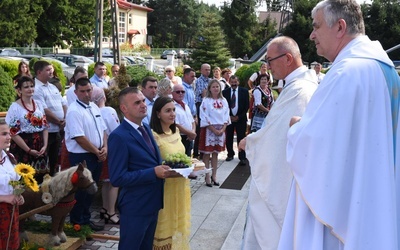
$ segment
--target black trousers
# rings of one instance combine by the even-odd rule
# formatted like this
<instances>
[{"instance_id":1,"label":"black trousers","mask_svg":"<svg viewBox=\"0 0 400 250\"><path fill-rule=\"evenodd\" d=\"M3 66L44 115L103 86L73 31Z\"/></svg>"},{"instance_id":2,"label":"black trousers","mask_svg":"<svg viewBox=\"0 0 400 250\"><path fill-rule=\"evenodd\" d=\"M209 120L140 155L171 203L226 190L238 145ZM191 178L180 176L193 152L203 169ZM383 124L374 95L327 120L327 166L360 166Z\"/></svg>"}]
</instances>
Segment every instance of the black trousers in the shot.
<instances>
[{"instance_id":1,"label":"black trousers","mask_svg":"<svg viewBox=\"0 0 400 250\"><path fill-rule=\"evenodd\" d=\"M181 141L185 148L185 154L190 157L191 157L191 153L193 146L193 141L189 140L187 140L187 135L182 135L181 133Z\"/></svg>"},{"instance_id":2,"label":"black trousers","mask_svg":"<svg viewBox=\"0 0 400 250\"><path fill-rule=\"evenodd\" d=\"M54 176L56 168L57 168L58 164L59 152L61 144L62 139L60 134L59 132L55 132L53 133L48 133L48 140L47 151L49 159L49 163L50 173L51 176Z\"/></svg>"},{"instance_id":3,"label":"black trousers","mask_svg":"<svg viewBox=\"0 0 400 250\"><path fill-rule=\"evenodd\" d=\"M237 141L237 145L239 144L240 140L241 140L245 137L247 128L247 121L245 120L240 120L236 122L233 122L229 125L227 126L226 131L226 146L228 153L228 157L232 157L236 154L235 153L233 149L234 137L234 132L236 129ZM244 151L240 151L239 154L239 158L240 160L244 160L246 159L246 155Z\"/></svg>"},{"instance_id":4,"label":"black trousers","mask_svg":"<svg viewBox=\"0 0 400 250\"><path fill-rule=\"evenodd\" d=\"M194 142L193 149L193 156L195 157L199 156L198 148L199 144L200 126L200 108L201 102L197 102L196 105L197 118L198 122L196 125L196 135L197 135Z\"/></svg>"}]
</instances>

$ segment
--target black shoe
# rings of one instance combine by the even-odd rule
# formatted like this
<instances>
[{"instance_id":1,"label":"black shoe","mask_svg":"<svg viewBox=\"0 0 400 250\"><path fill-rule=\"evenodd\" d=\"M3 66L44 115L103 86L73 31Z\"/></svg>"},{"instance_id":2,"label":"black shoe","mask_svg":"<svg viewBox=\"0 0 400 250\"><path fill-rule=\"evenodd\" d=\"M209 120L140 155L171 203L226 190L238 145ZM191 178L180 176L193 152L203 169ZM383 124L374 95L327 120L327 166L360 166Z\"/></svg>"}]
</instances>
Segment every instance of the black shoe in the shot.
<instances>
[{"instance_id":1,"label":"black shoe","mask_svg":"<svg viewBox=\"0 0 400 250\"><path fill-rule=\"evenodd\" d=\"M197 176L193 176L189 175L188 178L193 180L197 180Z\"/></svg>"},{"instance_id":2,"label":"black shoe","mask_svg":"<svg viewBox=\"0 0 400 250\"><path fill-rule=\"evenodd\" d=\"M213 185L218 186L220 186L219 182L214 181L213 177L211 177L211 183L213 183Z\"/></svg>"},{"instance_id":3,"label":"black shoe","mask_svg":"<svg viewBox=\"0 0 400 250\"><path fill-rule=\"evenodd\" d=\"M90 235L86 237L86 241L92 241L93 239L94 238Z\"/></svg>"},{"instance_id":4,"label":"black shoe","mask_svg":"<svg viewBox=\"0 0 400 250\"><path fill-rule=\"evenodd\" d=\"M238 164L243 165L247 165L247 161L243 159L239 161L241 162Z\"/></svg>"},{"instance_id":5,"label":"black shoe","mask_svg":"<svg viewBox=\"0 0 400 250\"><path fill-rule=\"evenodd\" d=\"M211 182L210 184L206 183L207 188L208 187L212 187L212 186Z\"/></svg>"},{"instance_id":6,"label":"black shoe","mask_svg":"<svg viewBox=\"0 0 400 250\"><path fill-rule=\"evenodd\" d=\"M93 222L91 222L90 221L89 226L93 231L100 231L104 230L104 225L100 225Z\"/></svg>"},{"instance_id":7,"label":"black shoe","mask_svg":"<svg viewBox=\"0 0 400 250\"><path fill-rule=\"evenodd\" d=\"M229 157L229 155L226 159L226 161L232 161L233 159L233 157Z\"/></svg>"}]
</instances>

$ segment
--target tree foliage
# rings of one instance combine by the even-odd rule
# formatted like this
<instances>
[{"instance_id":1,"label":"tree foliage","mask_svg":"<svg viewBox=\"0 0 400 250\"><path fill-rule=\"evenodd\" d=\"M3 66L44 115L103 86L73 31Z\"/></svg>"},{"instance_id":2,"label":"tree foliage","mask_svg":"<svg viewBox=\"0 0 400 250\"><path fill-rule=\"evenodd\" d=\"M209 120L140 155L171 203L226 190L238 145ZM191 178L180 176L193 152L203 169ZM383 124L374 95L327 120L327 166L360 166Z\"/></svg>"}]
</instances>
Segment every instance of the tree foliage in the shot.
<instances>
[{"instance_id":1,"label":"tree foliage","mask_svg":"<svg viewBox=\"0 0 400 250\"><path fill-rule=\"evenodd\" d=\"M222 8L222 20L221 25L223 29L225 34L228 38L226 41L233 57L243 57L244 54L248 54L252 53L252 44L258 38L255 36L258 25L257 17L255 11L256 0L233 0L230 4L226 2Z\"/></svg>"},{"instance_id":2,"label":"tree foliage","mask_svg":"<svg viewBox=\"0 0 400 250\"><path fill-rule=\"evenodd\" d=\"M314 61L322 62L327 60L317 55L315 45L309 38L309 36L312 30L312 23L311 12L314 7L318 2L318 0L299 0L295 2L294 7L296 11L293 13L293 17L291 22L283 29L283 34L291 37L298 43L302 56L303 61L310 63Z\"/></svg>"},{"instance_id":3,"label":"tree foliage","mask_svg":"<svg viewBox=\"0 0 400 250\"><path fill-rule=\"evenodd\" d=\"M199 22L200 14L196 9L198 5L195 0L150 0L146 5L155 10L148 14L149 34L153 36L153 45L156 47L189 47L191 41L196 31Z\"/></svg>"},{"instance_id":4,"label":"tree foliage","mask_svg":"<svg viewBox=\"0 0 400 250\"><path fill-rule=\"evenodd\" d=\"M36 28L38 18L43 12L42 2L46 2L47 0L42 1L36 0L0 0L0 8L1 12L0 19L0 42L1 46L10 47L23 47L28 45L32 43L35 39L37 35Z\"/></svg>"},{"instance_id":5,"label":"tree foliage","mask_svg":"<svg viewBox=\"0 0 400 250\"><path fill-rule=\"evenodd\" d=\"M219 25L220 21L220 17L214 13L203 13L202 18L202 22L201 27L197 35L197 40L194 44L195 49L192 55L192 59L189 63L192 68L199 69L202 63L206 63L210 64L212 68L216 66L223 68L227 67L229 64L230 53L226 46L226 40Z\"/></svg>"},{"instance_id":6,"label":"tree foliage","mask_svg":"<svg viewBox=\"0 0 400 250\"><path fill-rule=\"evenodd\" d=\"M375 0L370 4L365 4L362 6L364 17L366 33L370 38L372 40L379 40L382 45L384 49L388 49L400 43L400 6L398 0ZM393 59L400 59L400 49L389 53L389 56Z\"/></svg>"}]
</instances>

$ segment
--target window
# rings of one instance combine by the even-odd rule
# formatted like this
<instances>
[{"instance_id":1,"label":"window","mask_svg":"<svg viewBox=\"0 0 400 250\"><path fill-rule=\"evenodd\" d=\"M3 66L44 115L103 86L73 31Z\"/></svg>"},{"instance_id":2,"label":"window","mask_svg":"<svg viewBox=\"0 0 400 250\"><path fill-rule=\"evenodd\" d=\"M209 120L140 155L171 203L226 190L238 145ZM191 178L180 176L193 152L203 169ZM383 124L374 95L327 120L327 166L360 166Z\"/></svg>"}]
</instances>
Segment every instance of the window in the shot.
<instances>
[{"instance_id":1,"label":"window","mask_svg":"<svg viewBox=\"0 0 400 250\"><path fill-rule=\"evenodd\" d=\"M133 24L132 23L132 14L129 14L128 21L129 25Z\"/></svg>"},{"instance_id":2,"label":"window","mask_svg":"<svg viewBox=\"0 0 400 250\"><path fill-rule=\"evenodd\" d=\"M120 43L124 43L125 41L125 36L126 32L125 21L126 21L125 14L124 12L119 12L119 16L118 29L118 38Z\"/></svg>"}]
</instances>

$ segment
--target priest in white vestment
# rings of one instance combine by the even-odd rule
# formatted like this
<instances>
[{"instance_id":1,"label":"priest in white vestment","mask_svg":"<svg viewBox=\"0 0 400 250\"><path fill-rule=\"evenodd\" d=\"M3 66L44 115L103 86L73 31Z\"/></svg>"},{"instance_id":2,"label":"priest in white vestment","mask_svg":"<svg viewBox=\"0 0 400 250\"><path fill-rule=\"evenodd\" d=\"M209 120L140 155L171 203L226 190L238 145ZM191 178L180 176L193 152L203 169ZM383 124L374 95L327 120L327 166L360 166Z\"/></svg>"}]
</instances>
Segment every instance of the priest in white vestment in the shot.
<instances>
[{"instance_id":1,"label":"priest in white vestment","mask_svg":"<svg viewBox=\"0 0 400 250\"><path fill-rule=\"evenodd\" d=\"M286 161L287 132L289 128L290 119L295 115L301 116L304 112L306 106L318 85L315 71L309 69L303 65L299 48L296 42L291 38L282 36L272 40L267 47L267 56L268 66L275 78L284 79L286 83L281 93L271 109L264 122L264 127L255 133L251 134L241 142L242 149L245 149L251 170L252 177L250 187L249 196L248 213L242 247L247 250L268 249L275 250L278 245L291 184L293 177Z\"/></svg>"},{"instance_id":2,"label":"priest in white vestment","mask_svg":"<svg viewBox=\"0 0 400 250\"><path fill-rule=\"evenodd\" d=\"M375 250L379 249L392 250L399 249L396 204L396 199L400 194L396 193L395 172L397 175L395 159L399 160L398 141L399 78L392 63L379 42L373 42L365 35L363 19L360 6L355 0L326 0L319 3L312 11L313 29L310 38L315 42L318 54L333 62L331 67L310 101L303 116L292 120L293 125L288 131L287 159L294 177L278 250L293 249L316 250L328 249Z\"/></svg>"}]
</instances>

